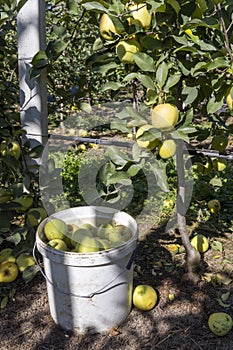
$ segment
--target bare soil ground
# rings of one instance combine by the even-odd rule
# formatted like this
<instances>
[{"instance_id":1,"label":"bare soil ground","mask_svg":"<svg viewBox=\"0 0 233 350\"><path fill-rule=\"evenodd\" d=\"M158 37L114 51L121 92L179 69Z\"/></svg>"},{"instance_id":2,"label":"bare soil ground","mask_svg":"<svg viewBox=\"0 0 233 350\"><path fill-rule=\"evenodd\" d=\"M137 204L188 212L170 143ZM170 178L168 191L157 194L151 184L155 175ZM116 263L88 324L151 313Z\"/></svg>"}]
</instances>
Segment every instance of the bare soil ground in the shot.
<instances>
[{"instance_id":1,"label":"bare soil ground","mask_svg":"<svg viewBox=\"0 0 233 350\"><path fill-rule=\"evenodd\" d=\"M135 272L134 281L135 285L141 283L148 283L155 287L160 297L155 308L148 312L142 312L133 307L124 323L116 330L110 331L106 334L90 334L82 335L70 333L57 327L51 319L47 297L46 283L40 274L27 285L21 281L14 299L8 303L7 307L0 311L1 322L0 331L0 350L60 350L64 349L81 350L109 350L113 349L126 350L147 350L152 349L167 350L233 350L233 342L232 331L227 335L220 338L211 333L208 327L207 321L210 314L216 311L226 311L233 317L233 292L227 302L227 307L219 304L219 300L224 292L232 290L233 264L232 239L231 235L216 238L223 243L223 252L210 250L204 254L201 266L198 273L201 277L199 283L195 285L182 279L185 273L182 267L183 254L172 256L166 248L166 244L170 243L179 242L179 237L174 234L165 233L162 228L153 231L139 242L139 252L135 259ZM174 300L170 301L169 294L174 294ZM222 276L222 281L213 277ZM229 283L224 280L227 276ZM213 235L210 240L216 239Z\"/></svg>"}]
</instances>

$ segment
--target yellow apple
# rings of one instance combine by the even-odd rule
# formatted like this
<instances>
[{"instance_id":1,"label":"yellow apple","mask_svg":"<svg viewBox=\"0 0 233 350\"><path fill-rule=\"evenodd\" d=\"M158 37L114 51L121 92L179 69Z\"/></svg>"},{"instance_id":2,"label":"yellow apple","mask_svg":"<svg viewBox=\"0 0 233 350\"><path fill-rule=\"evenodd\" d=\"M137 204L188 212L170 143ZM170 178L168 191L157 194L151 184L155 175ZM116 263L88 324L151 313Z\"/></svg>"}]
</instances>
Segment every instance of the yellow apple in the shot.
<instances>
[{"instance_id":1,"label":"yellow apple","mask_svg":"<svg viewBox=\"0 0 233 350\"><path fill-rule=\"evenodd\" d=\"M211 148L215 150L217 150L221 152L225 150L228 144L228 138L226 136L222 135L215 135L212 140Z\"/></svg>"},{"instance_id":2,"label":"yellow apple","mask_svg":"<svg viewBox=\"0 0 233 350\"><path fill-rule=\"evenodd\" d=\"M142 3L140 4L130 5L128 8L132 17L129 17L128 20L129 25L134 25L132 24L138 25L145 29L149 29L151 24L152 16L148 11L145 2L143 5Z\"/></svg>"},{"instance_id":3,"label":"yellow apple","mask_svg":"<svg viewBox=\"0 0 233 350\"><path fill-rule=\"evenodd\" d=\"M14 281L18 276L18 269L17 265L13 262L12 262L7 261L0 264L0 282L9 283Z\"/></svg>"},{"instance_id":4,"label":"yellow apple","mask_svg":"<svg viewBox=\"0 0 233 350\"><path fill-rule=\"evenodd\" d=\"M163 103L165 104L160 104L155 106L151 111L151 120L152 124L155 128L163 131L167 131L172 130L177 123L178 122L179 114L178 108L174 105L167 103Z\"/></svg>"},{"instance_id":5,"label":"yellow apple","mask_svg":"<svg viewBox=\"0 0 233 350\"><path fill-rule=\"evenodd\" d=\"M157 294L153 287L152 287L149 285L142 284L137 286L136 287L133 292L133 302L134 306L140 310L146 311L150 310L156 305L158 297L157 298Z\"/></svg>"},{"instance_id":6,"label":"yellow apple","mask_svg":"<svg viewBox=\"0 0 233 350\"><path fill-rule=\"evenodd\" d=\"M14 251L10 248L6 248L0 251L0 263L2 263L6 261L13 262L17 261L16 260L16 258L12 255L12 251Z\"/></svg>"},{"instance_id":7,"label":"yellow apple","mask_svg":"<svg viewBox=\"0 0 233 350\"><path fill-rule=\"evenodd\" d=\"M28 212L27 214L27 218L30 225L32 226L36 226L47 217L47 213L45 209L43 208L31 208Z\"/></svg>"},{"instance_id":8,"label":"yellow apple","mask_svg":"<svg viewBox=\"0 0 233 350\"><path fill-rule=\"evenodd\" d=\"M91 238L93 237L91 231L87 229L79 227L72 235L71 238L71 245L76 248L77 244L80 244L85 237L89 237Z\"/></svg>"},{"instance_id":9,"label":"yellow apple","mask_svg":"<svg viewBox=\"0 0 233 350\"><path fill-rule=\"evenodd\" d=\"M98 242L98 244L100 248L100 250L106 250L110 248L110 243L108 239L98 238L100 237L95 237L95 238Z\"/></svg>"},{"instance_id":10,"label":"yellow apple","mask_svg":"<svg viewBox=\"0 0 233 350\"><path fill-rule=\"evenodd\" d=\"M219 159L221 158L217 159L218 158L214 159L213 158L212 164L213 162L213 167L218 171L223 171L225 170L227 166L227 162L226 159Z\"/></svg>"},{"instance_id":11,"label":"yellow apple","mask_svg":"<svg viewBox=\"0 0 233 350\"><path fill-rule=\"evenodd\" d=\"M98 227L97 231L97 235L99 238L108 239L109 235L108 232L113 229L113 228L112 224L108 223L104 223L106 224L102 224Z\"/></svg>"},{"instance_id":12,"label":"yellow apple","mask_svg":"<svg viewBox=\"0 0 233 350\"><path fill-rule=\"evenodd\" d=\"M231 96L231 86L227 91L226 98L226 102L230 111L233 111L233 98Z\"/></svg>"},{"instance_id":13,"label":"yellow apple","mask_svg":"<svg viewBox=\"0 0 233 350\"><path fill-rule=\"evenodd\" d=\"M212 199L214 200L210 200L207 204L208 207L211 213L218 213L220 211L221 207L220 202L216 199Z\"/></svg>"},{"instance_id":14,"label":"yellow apple","mask_svg":"<svg viewBox=\"0 0 233 350\"><path fill-rule=\"evenodd\" d=\"M89 237L87 236L85 237L84 237L78 246L78 250L76 250L80 253L84 253L97 252L100 250L101 250L100 245L98 241L98 240L93 237Z\"/></svg>"},{"instance_id":15,"label":"yellow apple","mask_svg":"<svg viewBox=\"0 0 233 350\"><path fill-rule=\"evenodd\" d=\"M101 17L100 19L99 28L101 36L106 40L110 41L114 40L114 36L119 33L110 17L109 18L108 14L104 13Z\"/></svg>"},{"instance_id":16,"label":"yellow apple","mask_svg":"<svg viewBox=\"0 0 233 350\"><path fill-rule=\"evenodd\" d=\"M63 239L65 235L66 235L68 230L67 226L65 222L59 219L49 219L51 220L47 221L44 227L44 231L45 235L48 240L49 241L53 239Z\"/></svg>"},{"instance_id":17,"label":"yellow apple","mask_svg":"<svg viewBox=\"0 0 233 350\"><path fill-rule=\"evenodd\" d=\"M57 238L53 238L55 239L51 239L48 243L48 246L52 247L54 249L58 250L67 251L68 249L68 248L65 242L64 241L64 240Z\"/></svg>"},{"instance_id":18,"label":"yellow apple","mask_svg":"<svg viewBox=\"0 0 233 350\"><path fill-rule=\"evenodd\" d=\"M16 262L16 263L20 271L23 272L27 267L35 265L35 261L32 255L24 253L22 253L17 257Z\"/></svg>"},{"instance_id":19,"label":"yellow apple","mask_svg":"<svg viewBox=\"0 0 233 350\"><path fill-rule=\"evenodd\" d=\"M208 240L204 235L198 234L194 236L191 241L191 245L199 252L201 253L205 253L209 248L209 244Z\"/></svg>"},{"instance_id":20,"label":"yellow apple","mask_svg":"<svg viewBox=\"0 0 233 350\"><path fill-rule=\"evenodd\" d=\"M7 154L13 157L17 160L18 160L21 154L21 151L19 143L16 141L12 141L8 143L6 141L2 141L1 146L1 152L2 156L6 156Z\"/></svg>"},{"instance_id":21,"label":"yellow apple","mask_svg":"<svg viewBox=\"0 0 233 350\"><path fill-rule=\"evenodd\" d=\"M168 139L163 142L159 148L159 154L162 159L167 159L174 156L176 152L176 144L174 140Z\"/></svg>"},{"instance_id":22,"label":"yellow apple","mask_svg":"<svg viewBox=\"0 0 233 350\"><path fill-rule=\"evenodd\" d=\"M208 319L208 325L211 332L218 336L224 336L230 332L232 328L233 324L232 317L228 314L224 312L215 312L210 315Z\"/></svg>"},{"instance_id":23,"label":"yellow apple","mask_svg":"<svg viewBox=\"0 0 233 350\"><path fill-rule=\"evenodd\" d=\"M95 235L96 231L96 229L92 224L88 223L85 223L81 225L80 228L80 229L84 229L89 231L91 233L89 234Z\"/></svg>"},{"instance_id":24,"label":"yellow apple","mask_svg":"<svg viewBox=\"0 0 233 350\"><path fill-rule=\"evenodd\" d=\"M134 39L122 40L117 44L116 48L116 52L118 57L122 63L130 64L134 64L135 62L135 60L134 55L141 50L141 47L139 43L136 39L132 38Z\"/></svg>"}]
</instances>

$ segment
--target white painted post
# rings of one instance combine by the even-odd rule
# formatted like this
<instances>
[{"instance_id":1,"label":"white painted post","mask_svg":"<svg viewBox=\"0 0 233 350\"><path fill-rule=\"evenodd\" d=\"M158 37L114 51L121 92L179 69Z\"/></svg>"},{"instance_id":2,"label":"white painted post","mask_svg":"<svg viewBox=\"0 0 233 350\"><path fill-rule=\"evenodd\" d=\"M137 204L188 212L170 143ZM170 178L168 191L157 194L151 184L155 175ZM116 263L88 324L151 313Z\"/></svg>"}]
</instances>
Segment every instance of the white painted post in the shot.
<instances>
[{"instance_id":1,"label":"white painted post","mask_svg":"<svg viewBox=\"0 0 233 350\"><path fill-rule=\"evenodd\" d=\"M45 49L46 45L46 31L45 8L45 0L28 0L19 11L17 17L18 39L18 62L19 70L20 92L20 106L21 124L22 128L26 130L27 134L23 142L29 141L32 148L40 144L45 145L47 141L48 135L47 108L47 74L45 69L39 78L30 78L29 70L31 66L30 63L34 55L40 50ZM40 164L41 158L33 159L33 164Z\"/></svg>"}]
</instances>

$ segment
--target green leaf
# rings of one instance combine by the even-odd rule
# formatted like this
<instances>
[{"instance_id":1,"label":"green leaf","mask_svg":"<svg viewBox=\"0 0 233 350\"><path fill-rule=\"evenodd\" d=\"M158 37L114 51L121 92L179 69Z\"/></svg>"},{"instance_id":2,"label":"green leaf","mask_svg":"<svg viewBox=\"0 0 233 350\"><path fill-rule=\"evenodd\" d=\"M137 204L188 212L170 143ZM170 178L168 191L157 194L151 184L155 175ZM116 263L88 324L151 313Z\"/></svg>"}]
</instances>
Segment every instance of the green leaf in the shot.
<instances>
[{"instance_id":1,"label":"green leaf","mask_svg":"<svg viewBox=\"0 0 233 350\"><path fill-rule=\"evenodd\" d=\"M180 72L176 72L175 74L168 76L167 82L166 83L164 87L165 92L166 91L170 91L168 90L179 82L181 77L181 73Z\"/></svg>"},{"instance_id":2,"label":"green leaf","mask_svg":"<svg viewBox=\"0 0 233 350\"><path fill-rule=\"evenodd\" d=\"M220 101L216 101L216 97L214 96L212 97L211 97L207 104L207 113L211 114L216 112L220 109L222 108L224 102L224 98L223 97Z\"/></svg>"},{"instance_id":3,"label":"green leaf","mask_svg":"<svg viewBox=\"0 0 233 350\"><path fill-rule=\"evenodd\" d=\"M81 110L87 113L91 113L92 111L92 107L89 103L85 102L81 102L79 106Z\"/></svg>"},{"instance_id":4,"label":"green leaf","mask_svg":"<svg viewBox=\"0 0 233 350\"><path fill-rule=\"evenodd\" d=\"M131 185L131 180L129 176L126 172L120 171L117 172L111 175L107 181L106 185L108 186L112 184L121 184L127 186Z\"/></svg>"},{"instance_id":5,"label":"green leaf","mask_svg":"<svg viewBox=\"0 0 233 350\"><path fill-rule=\"evenodd\" d=\"M170 133L170 134L172 137L173 138L178 140L182 140L186 142L189 142L189 138L187 134L181 130L179 129L177 130L175 130Z\"/></svg>"},{"instance_id":6,"label":"green leaf","mask_svg":"<svg viewBox=\"0 0 233 350\"><path fill-rule=\"evenodd\" d=\"M27 268L23 271L22 276L25 282L27 283L31 281L37 274L40 270L39 266L35 264L35 265L30 266L26 267Z\"/></svg>"},{"instance_id":7,"label":"green leaf","mask_svg":"<svg viewBox=\"0 0 233 350\"><path fill-rule=\"evenodd\" d=\"M143 86L147 88L153 89L155 88L154 83L151 77L147 75L141 74L139 73L138 75L138 79Z\"/></svg>"},{"instance_id":8,"label":"green leaf","mask_svg":"<svg viewBox=\"0 0 233 350\"><path fill-rule=\"evenodd\" d=\"M124 85L119 82L108 82L103 85L101 90L104 91L111 90L116 91L123 87Z\"/></svg>"},{"instance_id":9,"label":"green leaf","mask_svg":"<svg viewBox=\"0 0 233 350\"><path fill-rule=\"evenodd\" d=\"M85 9L85 10L89 11L106 12L107 12L107 10L102 4L97 1L92 1L86 2L85 0L81 2L81 4Z\"/></svg>"},{"instance_id":10,"label":"green leaf","mask_svg":"<svg viewBox=\"0 0 233 350\"><path fill-rule=\"evenodd\" d=\"M223 246L221 242L219 241L213 241L211 245L211 249L215 251L218 251L222 253L223 251Z\"/></svg>"},{"instance_id":11,"label":"green leaf","mask_svg":"<svg viewBox=\"0 0 233 350\"><path fill-rule=\"evenodd\" d=\"M8 296L4 296L1 300L0 307L2 309L4 309L7 305L9 299Z\"/></svg>"},{"instance_id":12,"label":"green leaf","mask_svg":"<svg viewBox=\"0 0 233 350\"><path fill-rule=\"evenodd\" d=\"M153 172L155 176L157 181L157 185L161 188L161 190L165 192L169 192L169 187L167 179L166 168L164 162L159 161L155 161L152 163L150 163L150 167Z\"/></svg>"},{"instance_id":13,"label":"green leaf","mask_svg":"<svg viewBox=\"0 0 233 350\"><path fill-rule=\"evenodd\" d=\"M117 164L115 165L119 165L123 166L127 164L130 160L128 156L126 154L119 150L119 148L115 146L111 146L109 147L108 148L108 154L113 163Z\"/></svg>"},{"instance_id":14,"label":"green leaf","mask_svg":"<svg viewBox=\"0 0 233 350\"><path fill-rule=\"evenodd\" d=\"M167 0L167 3L170 4L171 8L172 6L173 8L177 14L177 16L180 10L180 5L178 1L174 0Z\"/></svg>"},{"instance_id":15,"label":"green leaf","mask_svg":"<svg viewBox=\"0 0 233 350\"><path fill-rule=\"evenodd\" d=\"M186 99L184 99L184 104L187 105L192 104L196 99L198 95L198 88L195 86L186 86L182 91L182 95L187 95Z\"/></svg>"},{"instance_id":16,"label":"green leaf","mask_svg":"<svg viewBox=\"0 0 233 350\"><path fill-rule=\"evenodd\" d=\"M113 130L118 130L122 132L123 133L128 133L129 131L129 129L126 123L127 123L126 121L122 120L115 120L110 123L110 128Z\"/></svg>"},{"instance_id":17,"label":"green leaf","mask_svg":"<svg viewBox=\"0 0 233 350\"><path fill-rule=\"evenodd\" d=\"M154 72L155 70L155 65L154 61L151 56L147 55L148 54L141 52L137 52L139 53L135 53L134 57L136 65L143 71Z\"/></svg>"},{"instance_id":18,"label":"green leaf","mask_svg":"<svg viewBox=\"0 0 233 350\"><path fill-rule=\"evenodd\" d=\"M156 80L158 84L160 87L161 88L163 87L166 81L168 74L168 65L164 62L162 62L158 67L156 71Z\"/></svg>"},{"instance_id":19,"label":"green leaf","mask_svg":"<svg viewBox=\"0 0 233 350\"><path fill-rule=\"evenodd\" d=\"M52 47L53 51L57 54L55 55L58 55L63 52L66 48L68 44L68 42L64 42L63 40L57 40L57 41L53 43Z\"/></svg>"},{"instance_id":20,"label":"green leaf","mask_svg":"<svg viewBox=\"0 0 233 350\"><path fill-rule=\"evenodd\" d=\"M20 234L21 233L16 233L12 235L11 235L6 238L6 241L13 243L16 245L20 243L22 238Z\"/></svg>"},{"instance_id":21,"label":"green leaf","mask_svg":"<svg viewBox=\"0 0 233 350\"><path fill-rule=\"evenodd\" d=\"M37 69L40 69L46 67L48 63L48 57L45 50L40 50L42 51L37 52L34 56L31 62L32 66Z\"/></svg>"},{"instance_id":22,"label":"green leaf","mask_svg":"<svg viewBox=\"0 0 233 350\"><path fill-rule=\"evenodd\" d=\"M130 177L134 177L141 169L141 165L137 164L133 164L127 169L127 173L128 173Z\"/></svg>"},{"instance_id":23,"label":"green leaf","mask_svg":"<svg viewBox=\"0 0 233 350\"><path fill-rule=\"evenodd\" d=\"M37 158L41 156L43 152L44 148L44 146L43 145L39 145L33 148L28 152L28 156L32 158Z\"/></svg>"},{"instance_id":24,"label":"green leaf","mask_svg":"<svg viewBox=\"0 0 233 350\"><path fill-rule=\"evenodd\" d=\"M210 63L206 65L207 71L209 71L219 68L225 68L229 66L228 62L227 61L227 60L222 57L218 57L215 59Z\"/></svg>"}]
</instances>

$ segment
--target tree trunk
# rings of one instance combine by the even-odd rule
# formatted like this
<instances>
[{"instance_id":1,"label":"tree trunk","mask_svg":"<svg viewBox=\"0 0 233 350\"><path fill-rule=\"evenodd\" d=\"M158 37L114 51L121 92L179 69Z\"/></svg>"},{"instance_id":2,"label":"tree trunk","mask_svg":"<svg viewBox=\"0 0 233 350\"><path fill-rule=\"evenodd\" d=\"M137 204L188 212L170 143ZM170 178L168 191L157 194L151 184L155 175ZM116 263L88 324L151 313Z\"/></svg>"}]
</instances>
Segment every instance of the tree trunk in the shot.
<instances>
[{"instance_id":1,"label":"tree trunk","mask_svg":"<svg viewBox=\"0 0 233 350\"><path fill-rule=\"evenodd\" d=\"M200 261L200 253L196 249L192 247L187 230L186 221L185 214L186 216L185 195L185 168L182 141L177 141L177 150L176 154L177 170L178 182L177 205L177 218L178 226L182 241L183 246L184 245L186 253L185 263L187 271L187 278L193 281L196 281L197 277L195 274L195 268L199 265Z\"/></svg>"}]
</instances>

